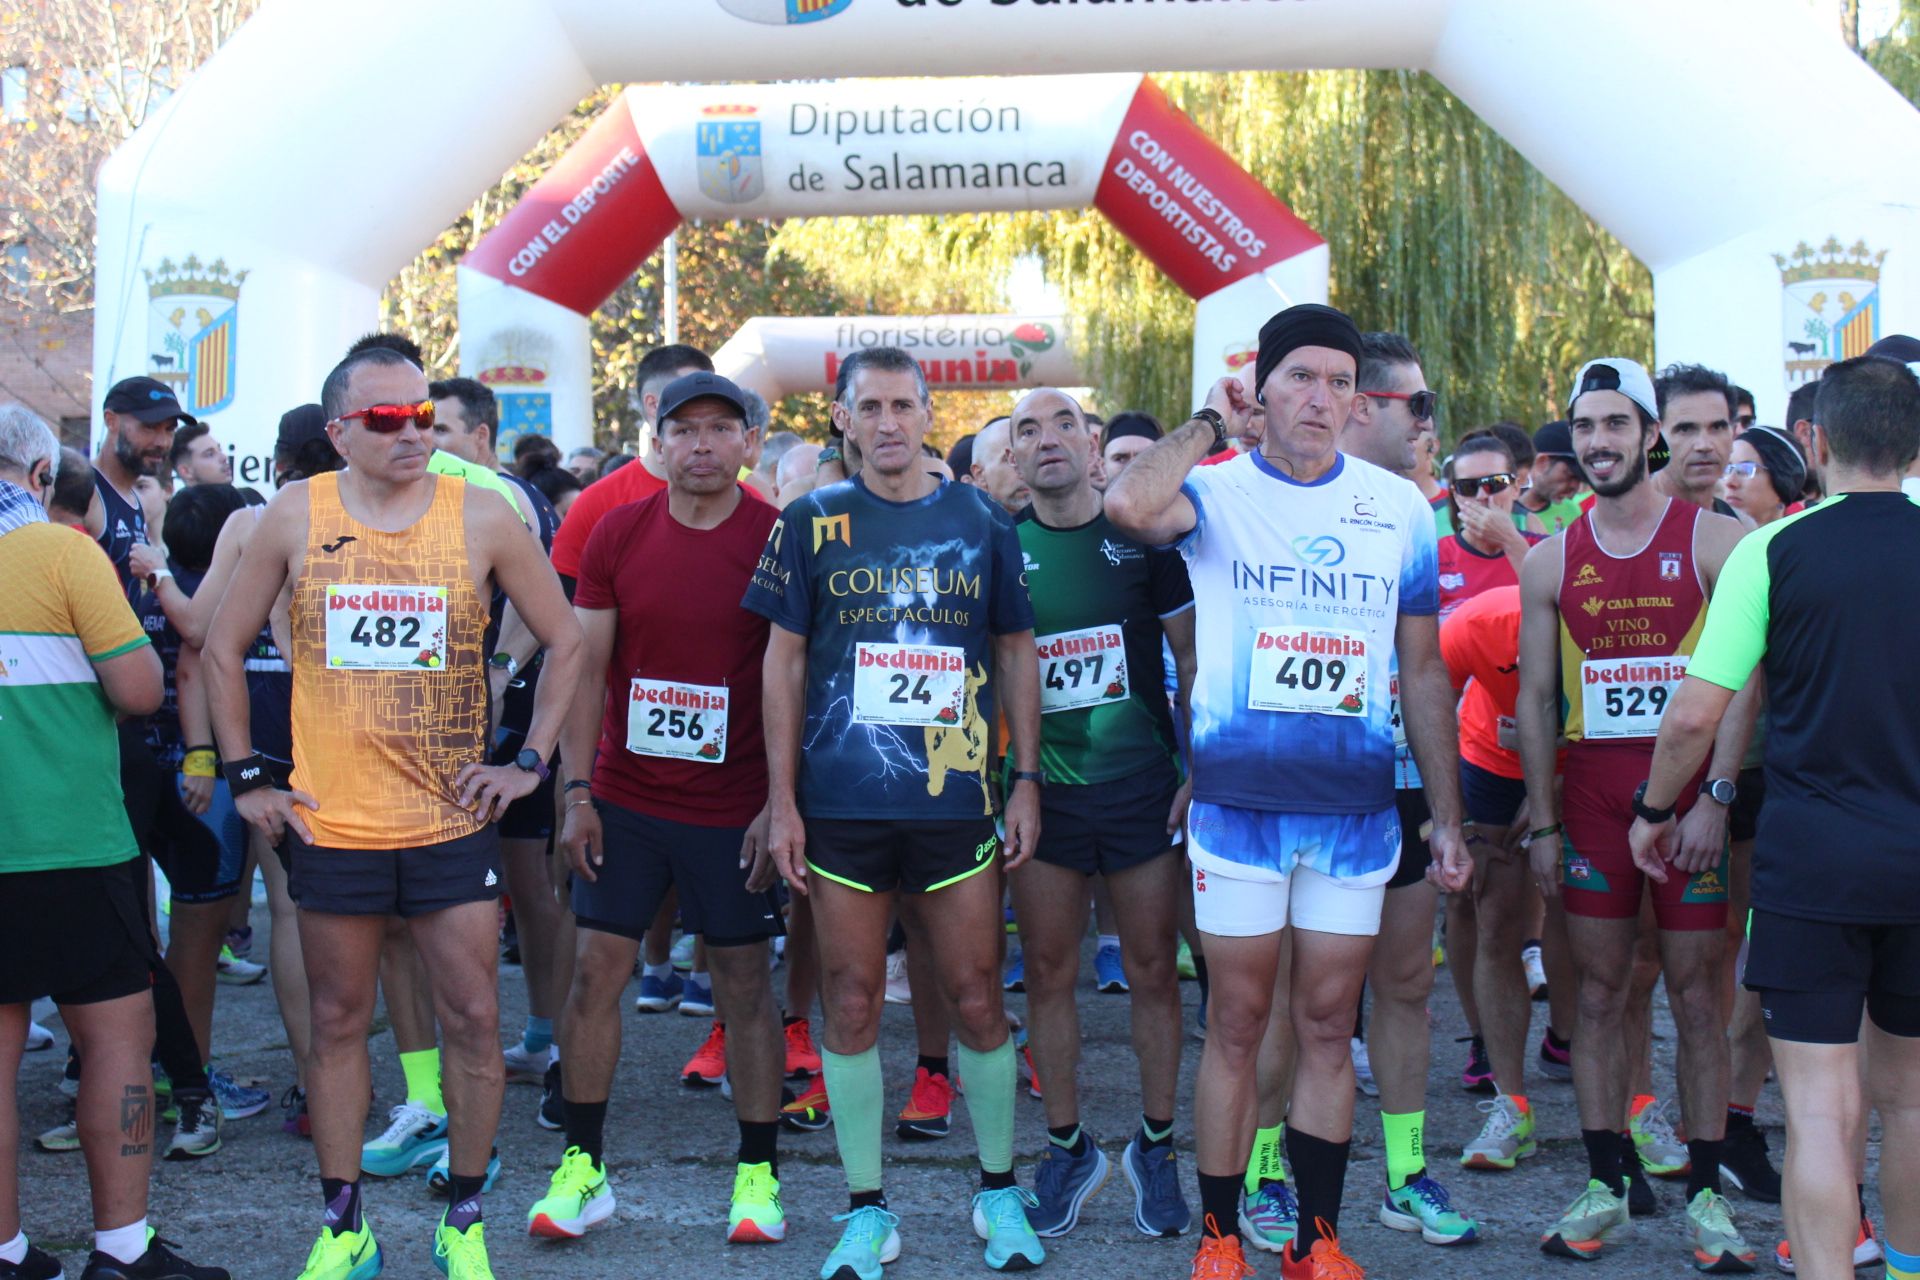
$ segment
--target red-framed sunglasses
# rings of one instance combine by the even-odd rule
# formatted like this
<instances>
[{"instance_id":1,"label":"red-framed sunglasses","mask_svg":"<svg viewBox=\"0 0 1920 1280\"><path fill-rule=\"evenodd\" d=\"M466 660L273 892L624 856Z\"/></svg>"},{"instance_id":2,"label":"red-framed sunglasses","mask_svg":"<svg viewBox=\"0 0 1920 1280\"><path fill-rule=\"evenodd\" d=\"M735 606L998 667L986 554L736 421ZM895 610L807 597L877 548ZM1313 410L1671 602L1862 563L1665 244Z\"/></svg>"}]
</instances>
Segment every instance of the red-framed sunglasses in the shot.
<instances>
[{"instance_id":1,"label":"red-framed sunglasses","mask_svg":"<svg viewBox=\"0 0 1920 1280\"><path fill-rule=\"evenodd\" d=\"M336 423L357 419L369 430L381 434L395 434L410 423L424 433L431 430L435 421L434 402L429 399L413 404L376 404L355 412L341 415L331 421Z\"/></svg>"},{"instance_id":2,"label":"red-framed sunglasses","mask_svg":"<svg viewBox=\"0 0 1920 1280\"><path fill-rule=\"evenodd\" d=\"M1415 393L1394 393L1379 391L1369 391L1360 393L1373 398L1403 400L1407 401L1410 413L1416 421L1432 420L1437 409L1437 393L1431 390L1423 390Z\"/></svg>"}]
</instances>

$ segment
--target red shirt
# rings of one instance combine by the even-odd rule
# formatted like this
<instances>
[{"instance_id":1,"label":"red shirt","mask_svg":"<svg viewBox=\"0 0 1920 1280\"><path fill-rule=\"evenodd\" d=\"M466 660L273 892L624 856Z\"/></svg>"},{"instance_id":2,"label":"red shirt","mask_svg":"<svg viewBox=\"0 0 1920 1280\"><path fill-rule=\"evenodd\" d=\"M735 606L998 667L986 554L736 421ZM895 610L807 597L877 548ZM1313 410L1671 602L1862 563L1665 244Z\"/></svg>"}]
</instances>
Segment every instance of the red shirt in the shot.
<instances>
[{"instance_id":1,"label":"red shirt","mask_svg":"<svg viewBox=\"0 0 1920 1280\"><path fill-rule=\"evenodd\" d=\"M1518 575L1505 552L1484 552L1476 550L1462 542L1457 534L1449 534L1438 542L1437 561L1440 596L1440 617L1443 621L1467 601L1489 590L1518 583ZM1544 539L1541 534L1522 533L1530 546Z\"/></svg>"},{"instance_id":2,"label":"red shirt","mask_svg":"<svg viewBox=\"0 0 1920 1280\"><path fill-rule=\"evenodd\" d=\"M1518 779L1524 775L1518 753L1499 744L1499 730L1503 721L1512 726L1519 689L1519 635L1521 605L1518 585L1508 585L1481 592L1454 609L1440 627L1440 650L1455 688L1465 690L1459 709L1459 748L1462 759L1503 778Z\"/></svg>"},{"instance_id":3,"label":"red shirt","mask_svg":"<svg viewBox=\"0 0 1920 1280\"><path fill-rule=\"evenodd\" d=\"M575 500L554 539L551 558L556 573L577 579L580 575L582 562L591 535L597 526L610 512L623 505L645 499L665 490L666 480L654 475L639 458L584 488Z\"/></svg>"},{"instance_id":4,"label":"red shirt","mask_svg":"<svg viewBox=\"0 0 1920 1280\"><path fill-rule=\"evenodd\" d=\"M618 610L615 645L606 674L606 705L592 784L593 796L656 818L707 827L745 827L765 804L768 783L761 715L762 665L770 624L740 604L779 513L743 491L738 509L714 530L694 530L673 519L666 494L621 506L597 523L581 561L574 604L586 610ZM664 719L675 714L673 702L634 703L634 680L725 689L727 705L723 720L704 710L700 742L713 745L717 725L724 722L724 757L719 763L638 753L629 749L629 716Z\"/></svg>"}]
</instances>

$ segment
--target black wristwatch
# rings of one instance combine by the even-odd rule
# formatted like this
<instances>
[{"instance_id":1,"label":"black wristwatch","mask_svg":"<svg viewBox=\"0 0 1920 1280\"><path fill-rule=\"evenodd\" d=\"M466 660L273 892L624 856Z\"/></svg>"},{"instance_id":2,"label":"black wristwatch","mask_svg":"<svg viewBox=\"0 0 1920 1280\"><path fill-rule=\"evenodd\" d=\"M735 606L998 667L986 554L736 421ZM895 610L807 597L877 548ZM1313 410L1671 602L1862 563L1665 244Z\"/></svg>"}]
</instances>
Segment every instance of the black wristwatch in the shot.
<instances>
[{"instance_id":1,"label":"black wristwatch","mask_svg":"<svg viewBox=\"0 0 1920 1280\"><path fill-rule=\"evenodd\" d=\"M1210 407L1203 406L1192 414L1190 420L1201 420L1210 424L1214 432L1214 441L1210 453L1217 452L1224 445L1227 433L1222 414Z\"/></svg>"},{"instance_id":2,"label":"black wristwatch","mask_svg":"<svg viewBox=\"0 0 1920 1280\"><path fill-rule=\"evenodd\" d=\"M1738 791L1736 781L1724 778L1709 778L1702 782L1699 794L1729 808L1737 797Z\"/></svg>"},{"instance_id":3,"label":"black wristwatch","mask_svg":"<svg viewBox=\"0 0 1920 1280\"><path fill-rule=\"evenodd\" d=\"M1641 782L1633 794L1632 809L1639 818L1656 825L1664 823L1672 819L1675 813L1675 806L1669 806L1663 809L1655 809L1645 804L1644 799L1650 780Z\"/></svg>"},{"instance_id":4,"label":"black wristwatch","mask_svg":"<svg viewBox=\"0 0 1920 1280\"><path fill-rule=\"evenodd\" d=\"M1044 787L1047 780L1044 771L1017 771L1010 772L1010 783L1030 782L1038 786Z\"/></svg>"},{"instance_id":5,"label":"black wristwatch","mask_svg":"<svg viewBox=\"0 0 1920 1280\"><path fill-rule=\"evenodd\" d=\"M543 758L533 748L525 747L517 753L514 762L519 769L537 774L543 782L550 776L550 771Z\"/></svg>"}]
</instances>

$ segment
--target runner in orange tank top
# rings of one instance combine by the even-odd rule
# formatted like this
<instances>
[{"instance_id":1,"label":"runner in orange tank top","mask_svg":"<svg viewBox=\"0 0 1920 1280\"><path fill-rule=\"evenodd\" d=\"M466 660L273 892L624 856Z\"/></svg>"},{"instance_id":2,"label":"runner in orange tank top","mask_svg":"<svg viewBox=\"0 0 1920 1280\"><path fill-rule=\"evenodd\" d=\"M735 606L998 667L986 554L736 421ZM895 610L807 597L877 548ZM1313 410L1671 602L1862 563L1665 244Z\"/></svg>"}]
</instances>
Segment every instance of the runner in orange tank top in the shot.
<instances>
[{"instance_id":1,"label":"runner in orange tank top","mask_svg":"<svg viewBox=\"0 0 1920 1280\"><path fill-rule=\"evenodd\" d=\"M1623 1132L1640 1028L1650 1015L1651 971L1635 975L1635 943L1644 897L1650 887L1659 954L1680 1039L1679 1095L1689 1143L1648 1170L1687 1178L1686 1236L1701 1270L1751 1270L1754 1253L1735 1228L1717 1179L1729 1084L1720 984L1726 901L1726 807L1713 800L1693 805L1681 824L1670 861L1633 859L1627 837L1649 769L1655 733L1697 639L1714 580L1742 530L1737 522L1670 499L1648 480L1664 460L1653 383L1634 361L1607 358L1582 367L1569 402L1573 445L1597 499L1591 511L1529 553L1523 570L1518 727L1528 801L1531 866L1544 894L1562 896L1581 997L1571 1056L1591 1181L1541 1243L1547 1253L1590 1260L1628 1219L1629 1177L1635 1200L1652 1198L1636 1136ZM1753 697L1742 692L1721 725L1709 776L1733 778L1752 728ZM1564 768L1564 819L1555 818L1555 742L1563 730L1569 741Z\"/></svg>"},{"instance_id":2,"label":"runner in orange tank top","mask_svg":"<svg viewBox=\"0 0 1920 1280\"><path fill-rule=\"evenodd\" d=\"M288 486L269 504L213 620L204 651L215 729L238 811L280 846L296 904L313 1007L308 1104L327 1214L302 1278L316 1280L356 1273L379 1254L359 1202L360 1154L370 1090L367 1039L387 918L403 918L426 967L441 1020L452 1202L434 1236L434 1256L451 1280L492 1280L480 1224L482 1190L505 1083L497 1035L497 900L502 879L496 818L540 782L580 673L581 630L539 545L500 496L427 473L433 412L423 371L404 355L378 346L348 357L328 376L322 396L329 434L348 469ZM490 593L497 583L546 649L546 673L518 763L487 766L488 704L482 639ZM272 788L266 762L250 745L243 653L290 582L294 768L292 792Z\"/></svg>"}]
</instances>

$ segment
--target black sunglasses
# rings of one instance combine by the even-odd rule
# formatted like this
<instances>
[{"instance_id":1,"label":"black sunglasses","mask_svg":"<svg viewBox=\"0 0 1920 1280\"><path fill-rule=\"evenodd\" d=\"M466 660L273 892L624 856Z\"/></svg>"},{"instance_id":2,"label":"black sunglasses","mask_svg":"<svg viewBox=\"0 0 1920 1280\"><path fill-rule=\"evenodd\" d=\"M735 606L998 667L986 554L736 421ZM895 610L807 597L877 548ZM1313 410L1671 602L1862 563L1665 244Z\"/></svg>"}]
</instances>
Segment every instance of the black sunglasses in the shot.
<instances>
[{"instance_id":1,"label":"black sunglasses","mask_svg":"<svg viewBox=\"0 0 1920 1280\"><path fill-rule=\"evenodd\" d=\"M1462 497L1471 499L1477 496L1483 491L1490 496L1500 493L1510 487L1516 481L1512 473L1495 473L1484 477L1461 477L1453 480L1452 487L1455 493Z\"/></svg>"},{"instance_id":2,"label":"black sunglasses","mask_svg":"<svg viewBox=\"0 0 1920 1280\"><path fill-rule=\"evenodd\" d=\"M1432 420L1437 409L1437 393L1429 389L1411 393L1395 393L1380 391L1370 391L1361 393L1374 398L1406 400L1412 417L1417 421Z\"/></svg>"}]
</instances>

